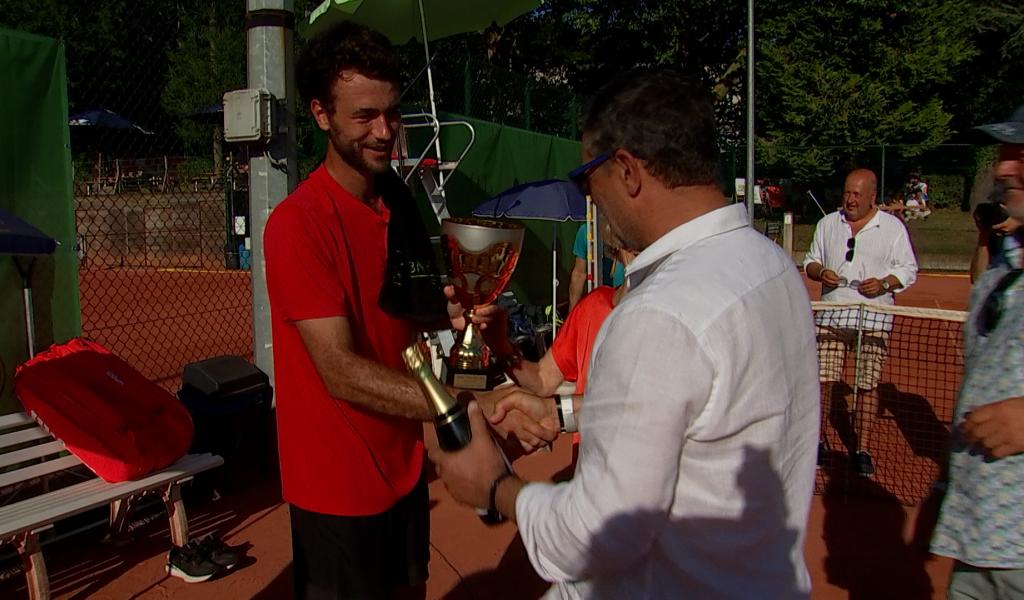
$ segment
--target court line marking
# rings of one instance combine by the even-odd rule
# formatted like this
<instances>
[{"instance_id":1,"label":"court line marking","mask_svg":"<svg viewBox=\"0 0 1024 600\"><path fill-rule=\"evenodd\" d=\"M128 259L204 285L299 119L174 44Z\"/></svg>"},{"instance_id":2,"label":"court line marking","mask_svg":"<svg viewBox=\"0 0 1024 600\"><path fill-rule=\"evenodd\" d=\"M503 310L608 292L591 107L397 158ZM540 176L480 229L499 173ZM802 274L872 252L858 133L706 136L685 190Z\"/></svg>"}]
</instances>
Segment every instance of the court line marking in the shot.
<instances>
[{"instance_id":1,"label":"court line marking","mask_svg":"<svg viewBox=\"0 0 1024 600\"><path fill-rule=\"evenodd\" d=\"M180 268L157 268L156 272L172 272L195 273L230 273L247 272L249 271L222 269L218 270L210 269Z\"/></svg>"}]
</instances>

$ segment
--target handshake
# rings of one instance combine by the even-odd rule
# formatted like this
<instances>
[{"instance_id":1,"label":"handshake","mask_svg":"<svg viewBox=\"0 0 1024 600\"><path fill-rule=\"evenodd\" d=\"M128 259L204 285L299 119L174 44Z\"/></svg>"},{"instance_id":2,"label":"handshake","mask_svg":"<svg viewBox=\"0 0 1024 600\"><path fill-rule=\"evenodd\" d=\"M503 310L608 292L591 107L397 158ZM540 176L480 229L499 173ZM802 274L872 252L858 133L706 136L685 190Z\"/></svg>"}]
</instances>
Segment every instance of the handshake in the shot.
<instances>
[{"instance_id":1,"label":"handshake","mask_svg":"<svg viewBox=\"0 0 1024 600\"><path fill-rule=\"evenodd\" d=\"M538 396L517 385L512 385L486 392L478 391L460 393L460 399L476 401L487 420L493 433L503 442L504 449L508 453L516 452L529 454L540 448L549 446L559 435L561 428L556 400L549 396Z\"/></svg>"},{"instance_id":2,"label":"handshake","mask_svg":"<svg viewBox=\"0 0 1024 600\"><path fill-rule=\"evenodd\" d=\"M549 387L536 376L529 376L529 381L520 381L520 385L508 385L490 391L458 390L458 399L463 406L474 400L478 404L491 429L502 442L505 450L530 453L541 447L548 447L561 431L558 408L553 396L534 393L540 388ZM507 356L515 353L508 339L507 321L508 316L505 310L494 304L478 307L468 320L457 302L454 287L448 286L444 290L449 302L449 313L454 329L463 330L470 322L479 329L484 342L499 356Z\"/></svg>"}]
</instances>

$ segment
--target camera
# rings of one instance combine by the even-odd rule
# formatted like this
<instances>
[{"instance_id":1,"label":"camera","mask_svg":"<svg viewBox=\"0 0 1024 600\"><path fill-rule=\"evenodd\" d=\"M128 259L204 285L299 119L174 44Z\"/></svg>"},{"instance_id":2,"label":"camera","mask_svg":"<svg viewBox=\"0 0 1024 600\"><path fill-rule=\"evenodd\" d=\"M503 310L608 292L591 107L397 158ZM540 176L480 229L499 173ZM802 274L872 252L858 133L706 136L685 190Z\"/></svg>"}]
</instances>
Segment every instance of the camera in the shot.
<instances>
[{"instance_id":1,"label":"camera","mask_svg":"<svg viewBox=\"0 0 1024 600\"><path fill-rule=\"evenodd\" d=\"M991 228L1006 220L1008 216L1003 205L997 202L987 202L978 204L975 209L974 216L976 221L980 227Z\"/></svg>"}]
</instances>

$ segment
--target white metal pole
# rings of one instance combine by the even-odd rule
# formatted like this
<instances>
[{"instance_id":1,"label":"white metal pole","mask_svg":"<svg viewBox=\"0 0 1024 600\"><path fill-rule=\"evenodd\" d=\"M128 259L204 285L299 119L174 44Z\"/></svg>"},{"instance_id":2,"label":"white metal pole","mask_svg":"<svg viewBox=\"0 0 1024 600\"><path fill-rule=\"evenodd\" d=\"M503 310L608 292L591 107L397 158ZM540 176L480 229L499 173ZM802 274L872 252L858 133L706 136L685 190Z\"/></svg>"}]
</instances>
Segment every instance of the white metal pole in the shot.
<instances>
[{"instance_id":1,"label":"white metal pole","mask_svg":"<svg viewBox=\"0 0 1024 600\"><path fill-rule=\"evenodd\" d=\"M754 148L755 134L754 117L755 113L754 98L754 0L748 0L748 6L747 25L748 29L747 46L747 156L745 192L746 206L748 214L748 220L752 225L754 216L754 176Z\"/></svg>"},{"instance_id":2,"label":"white metal pole","mask_svg":"<svg viewBox=\"0 0 1024 600\"><path fill-rule=\"evenodd\" d=\"M587 267L586 290L588 293L593 290L595 286L599 284L602 273L600 259L597 255L597 234L596 236L597 218L596 211L590 196L586 196L587 206L586 234L587 246Z\"/></svg>"},{"instance_id":3,"label":"white metal pole","mask_svg":"<svg viewBox=\"0 0 1024 600\"><path fill-rule=\"evenodd\" d=\"M31 288L26 284L23 288L23 294L24 312L28 349L28 355L30 359L35 356L35 330L32 305L33 301Z\"/></svg>"},{"instance_id":4,"label":"white metal pole","mask_svg":"<svg viewBox=\"0 0 1024 600\"><path fill-rule=\"evenodd\" d=\"M885 190L886 190L886 148L884 143L881 147L880 188L878 192L881 203L885 203L887 198Z\"/></svg>"},{"instance_id":5,"label":"white metal pole","mask_svg":"<svg viewBox=\"0 0 1024 600\"><path fill-rule=\"evenodd\" d=\"M559 283L557 276L557 261L558 223L553 221L552 226L552 307L551 318L552 342L554 342L557 331L557 290Z\"/></svg>"},{"instance_id":6,"label":"white metal pole","mask_svg":"<svg viewBox=\"0 0 1024 600\"><path fill-rule=\"evenodd\" d=\"M423 41L426 63L426 71L428 86L428 97L430 105L431 113L437 123L437 112L432 74L431 58L428 43L425 14L422 0L418 0L418 4L421 18L421 33ZM442 162L440 135L435 139L435 148L438 163ZM438 168L437 174L439 186L443 193L445 176L442 170Z\"/></svg>"}]
</instances>

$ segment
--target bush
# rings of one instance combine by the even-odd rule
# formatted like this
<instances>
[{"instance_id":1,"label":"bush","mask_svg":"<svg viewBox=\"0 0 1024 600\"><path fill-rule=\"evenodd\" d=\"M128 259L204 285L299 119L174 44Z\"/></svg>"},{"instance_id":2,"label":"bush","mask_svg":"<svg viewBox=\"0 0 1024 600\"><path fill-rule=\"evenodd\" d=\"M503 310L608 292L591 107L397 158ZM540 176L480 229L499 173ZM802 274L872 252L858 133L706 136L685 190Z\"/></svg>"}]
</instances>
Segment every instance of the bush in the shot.
<instances>
[{"instance_id":1,"label":"bush","mask_svg":"<svg viewBox=\"0 0 1024 600\"><path fill-rule=\"evenodd\" d=\"M965 176L949 174L923 174L923 179L928 185L929 203L932 208L959 208L963 202L966 188Z\"/></svg>"},{"instance_id":2,"label":"bush","mask_svg":"<svg viewBox=\"0 0 1024 600\"><path fill-rule=\"evenodd\" d=\"M77 182L85 182L92 181L94 177L94 166L90 156L86 153L80 153L73 156L72 160L73 172L73 180Z\"/></svg>"},{"instance_id":3,"label":"bush","mask_svg":"<svg viewBox=\"0 0 1024 600\"><path fill-rule=\"evenodd\" d=\"M204 157L188 157L182 161L178 167L178 176L187 181L195 177L202 177L213 171L213 159Z\"/></svg>"}]
</instances>

